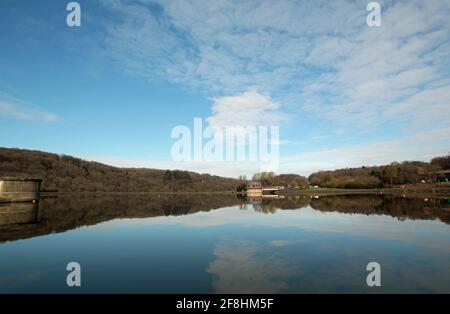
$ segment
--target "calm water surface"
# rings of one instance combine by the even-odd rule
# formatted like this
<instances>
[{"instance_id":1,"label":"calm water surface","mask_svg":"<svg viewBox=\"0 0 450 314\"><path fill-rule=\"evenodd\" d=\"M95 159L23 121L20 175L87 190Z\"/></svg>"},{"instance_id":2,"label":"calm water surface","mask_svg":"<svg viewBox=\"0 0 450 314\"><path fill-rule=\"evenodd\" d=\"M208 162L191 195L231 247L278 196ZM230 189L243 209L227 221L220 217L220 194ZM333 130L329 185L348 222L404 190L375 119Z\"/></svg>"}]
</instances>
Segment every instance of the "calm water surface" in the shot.
<instances>
[{"instance_id":1,"label":"calm water surface","mask_svg":"<svg viewBox=\"0 0 450 314\"><path fill-rule=\"evenodd\" d=\"M0 292L96 292L181 293L348 293L352 292L373 293L435 292L450 293L450 200L442 198L414 198L383 196L336 196L315 198L303 197L272 200L241 200L225 195L117 196L64 196L42 199L37 207L31 204L0 204ZM66 284L66 264L74 260L82 267L82 288L68 288ZM382 287L370 288L366 287L366 265L373 261L380 263L382 268Z\"/></svg>"}]
</instances>

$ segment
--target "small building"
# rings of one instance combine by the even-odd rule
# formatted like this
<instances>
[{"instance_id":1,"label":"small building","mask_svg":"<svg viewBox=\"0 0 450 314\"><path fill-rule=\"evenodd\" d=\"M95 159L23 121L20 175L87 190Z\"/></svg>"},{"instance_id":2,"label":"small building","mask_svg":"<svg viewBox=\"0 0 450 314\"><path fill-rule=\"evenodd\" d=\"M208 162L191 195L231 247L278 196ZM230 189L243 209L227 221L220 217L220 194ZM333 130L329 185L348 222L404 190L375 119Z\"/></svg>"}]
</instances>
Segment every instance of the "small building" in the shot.
<instances>
[{"instance_id":1,"label":"small building","mask_svg":"<svg viewBox=\"0 0 450 314\"><path fill-rule=\"evenodd\" d=\"M0 175L0 202L29 202L38 201L40 194L40 190L42 179L37 177L23 174L17 175Z\"/></svg>"},{"instance_id":2,"label":"small building","mask_svg":"<svg viewBox=\"0 0 450 314\"><path fill-rule=\"evenodd\" d=\"M246 184L247 189L261 189L262 187L261 183L257 181L251 181Z\"/></svg>"},{"instance_id":3,"label":"small building","mask_svg":"<svg viewBox=\"0 0 450 314\"><path fill-rule=\"evenodd\" d=\"M440 181L449 182L450 178L450 169L445 169L447 170L443 170L435 172L434 173L436 181Z\"/></svg>"},{"instance_id":4,"label":"small building","mask_svg":"<svg viewBox=\"0 0 450 314\"><path fill-rule=\"evenodd\" d=\"M246 184L246 195L250 197L257 197L262 196L262 186L260 182L256 181L251 181Z\"/></svg>"}]
</instances>

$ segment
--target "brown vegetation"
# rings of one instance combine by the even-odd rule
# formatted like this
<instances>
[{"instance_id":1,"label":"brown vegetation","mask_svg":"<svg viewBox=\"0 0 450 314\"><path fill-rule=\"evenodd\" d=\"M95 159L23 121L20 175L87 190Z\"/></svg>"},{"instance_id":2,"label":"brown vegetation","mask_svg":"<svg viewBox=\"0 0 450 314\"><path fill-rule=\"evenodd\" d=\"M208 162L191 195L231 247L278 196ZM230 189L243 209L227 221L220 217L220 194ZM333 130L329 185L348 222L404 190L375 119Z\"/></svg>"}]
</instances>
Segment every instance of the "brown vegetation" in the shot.
<instances>
[{"instance_id":1,"label":"brown vegetation","mask_svg":"<svg viewBox=\"0 0 450 314\"><path fill-rule=\"evenodd\" d=\"M156 191L160 192L199 191L233 191L239 180L209 175L177 170L172 171L166 170L127 168L119 168L68 156L36 151L0 148L0 174L13 173L30 173L43 178L42 191L72 192L147 192Z\"/></svg>"},{"instance_id":2,"label":"brown vegetation","mask_svg":"<svg viewBox=\"0 0 450 314\"><path fill-rule=\"evenodd\" d=\"M423 181L429 183L441 181L442 177L437 176L436 172L442 170L450 169L450 153L449 155L432 159L430 162L408 161L400 163L395 162L390 165L367 167L340 169L333 171L322 171L314 173L308 177L311 185L327 188L362 189L365 188L374 188L391 187L396 185L417 184Z\"/></svg>"},{"instance_id":3,"label":"brown vegetation","mask_svg":"<svg viewBox=\"0 0 450 314\"><path fill-rule=\"evenodd\" d=\"M105 165L97 162L87 161L74 157L37 151L14 149L0 148L0 174L13 173L28 173L39 176L44 179L42 187L43 191L74 192L199 192L230 191L244 187L245 177L235 179L178 170L163 170L136 168L121 168ZM429 183L439 181L443 179L442 175L436 175L438 171L450 169L450 153L449 155L435 158L429 162L407 161L400 163L395 162L390 165L367 167L340 169L332 171L322 171L314 173L307 178L296 174L284 174L276 175L272 172L264 172L253 175L253 179L261 182L263 186L284 186L288 189L301 189L311 185L326 188L353 189L364 189L383 188L423 182Z\"/></svg>"},{"instance_id":4,"label":"brown vegetation","mask_svg":"<svg viewBox=\"0 0 450 314\"><path fill-rule=\"evenodd\" d=\"M255 180L260 181L263 186L284 186L287 188L302 188L307 187L309 183L307 178L300 175L294 174L282 174L276 175L272 172L263 172L253 175L252 179Z\"/></svg>"},{"instance_id":5,"label":"brown vegetation","mask_svg":"<svg viewBox=\"0 0 450 314\"><path fill-rule=\"evenodd\" d=\"M442 198L427 198L367 195L339 195L316 198L304 197L288 197L283 199L269 200L249 201L224 194L205 194L200 197L185 194L169 195L146 194L142 195L126 195L115 194L111 195L61 195L57 197L44 197L38 204L34 206L36 213L28 213L23 208L19 211L9 209L16 204L0 204L0 211L4 213L0 222L0 242L11 241L67 231L83 226L93 225L115 219L136 218L143 218L190 215L199 212L207 212L215 209L232 206L255 210L262 213L274 213L278 210L294 210L310 206L315 209L324 212L336 212L348 214L383 215L388 215L402 220L407 219L431 220L438 219L448 224L450 223L450 200ZM14 215L19 215L23 218L33 218L33 222L16 224L7 223L15 219ZM33 209L33 204L26 205ZM34 218L29 216L35 214Z\"/></svg>"},{"instance_id":6,"label":"brown vegetation","mask_svg":"<svg viewBox=\"0 0 450 314\"><path fill-rule=\"evenodd\" d=\"M57 197L43 197L36 208L37 214L34 223L7 225L2 225L8 216L16 214L8 209L15 204L0 204L0 212L4 213L0 222L0 242L29 238L54 233L64 232L83 226L93 225L115 219L130 218L146 218L168 216L181 216L201 212L205 212L219 208L241 204L239 200L230 195L222 194L205 194L200 197L180 194L174 195L158 195L154 194L128 195L114 194L110 195L61 195ZM24 215L22 210L19 214Z\"/></svg>"}]
</instances>

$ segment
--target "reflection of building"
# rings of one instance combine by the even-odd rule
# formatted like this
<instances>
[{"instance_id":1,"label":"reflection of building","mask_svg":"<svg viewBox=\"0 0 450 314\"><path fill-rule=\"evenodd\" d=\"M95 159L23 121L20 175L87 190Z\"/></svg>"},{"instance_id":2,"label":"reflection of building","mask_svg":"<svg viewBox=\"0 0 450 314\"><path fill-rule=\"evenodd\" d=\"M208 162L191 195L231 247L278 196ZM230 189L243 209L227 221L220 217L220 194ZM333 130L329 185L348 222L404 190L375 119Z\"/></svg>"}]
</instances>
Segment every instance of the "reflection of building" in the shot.
<instances>
[{"instance_id":1,"label":"reflection of building","mask_svg":"<svg viewBox=\"0 0 450 314\"><path fill-rule=\"evenodd\" d=\"M247 199L246 199L249 204L260 204L262 200L262 197L260 196L258 197L247 197Z\"/></svg>"},{"instance_id":2,"label":"reflection of building","mask_svg":"<svg viewBox=\"0 0 450 314\"><path fill-rule=\"evenodd\" d=\"M25 202L23 203L4 203L0 204L0 226L19 224L28 224L37 222L38 205L37 203Z\"/></svg>"},{"instance_id":3,"label":"reflection of building","mask_svg":"<svg viewBox=\"0 0 450 314\"><path fill-rule=\"evenodd\" d=\"M39 197L40 188L42 180L41 179L25 175L11 175L7 176L0 176L0 202L28 202L37 201Z\"/></svg>"},{"instance_id":4,"label":"reflection of building","mask_svg":"<svg viewBox=\"0 0 450 314\"><path fill-rule=\"evenodd\" d=\"M264 200L270 200L283 199L285 198L284 195L266 195L262 194L264 195L254 196L248 196L245 198L248 203L251 204L260 203Z\"/></svg>"},{"instance_id":5,"label":"reflection of building","mask_svg":"<svg viewBox=\"0 0 450 314\"><path fill-rule=\"evenodd\" d=\"M264 199L284 199L284 195L270 194L263 194L262 197Z\"/></svg>"}]
</instances>

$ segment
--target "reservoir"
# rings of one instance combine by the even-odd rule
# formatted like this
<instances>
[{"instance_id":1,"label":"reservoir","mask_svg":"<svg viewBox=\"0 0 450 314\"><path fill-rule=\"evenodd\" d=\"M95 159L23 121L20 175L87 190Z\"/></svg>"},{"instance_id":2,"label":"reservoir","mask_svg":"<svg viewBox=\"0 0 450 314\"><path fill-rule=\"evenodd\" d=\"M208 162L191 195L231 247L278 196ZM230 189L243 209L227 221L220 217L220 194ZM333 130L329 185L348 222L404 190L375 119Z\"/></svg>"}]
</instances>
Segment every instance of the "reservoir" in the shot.
<instances>
[{"instance_id":1,"label":"reservoir","mask_svg":"<svg viewBox=\"0 0 450 314\"><path fill-rule=\"evenodd\" d=\"M450 293L450 199L433 196L427 197L382 196L376 195L302 196L279 199L239 199L232 195L216 194L194 194L148 195L64 195L56 197L42 197L37 205L0 204L0 293L7 293L302 293ZM81 287L68 287L66 283L66 264L77 261L81 267ZM381 264L381 287L368 287L366 267L371 261Z\"/></svg>"}]
</instances>

